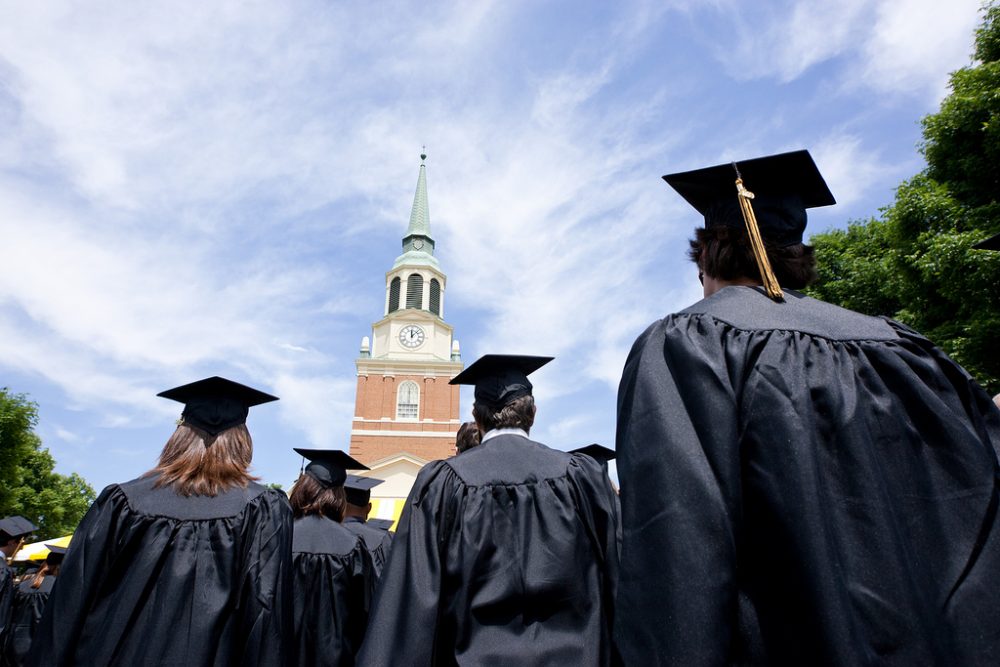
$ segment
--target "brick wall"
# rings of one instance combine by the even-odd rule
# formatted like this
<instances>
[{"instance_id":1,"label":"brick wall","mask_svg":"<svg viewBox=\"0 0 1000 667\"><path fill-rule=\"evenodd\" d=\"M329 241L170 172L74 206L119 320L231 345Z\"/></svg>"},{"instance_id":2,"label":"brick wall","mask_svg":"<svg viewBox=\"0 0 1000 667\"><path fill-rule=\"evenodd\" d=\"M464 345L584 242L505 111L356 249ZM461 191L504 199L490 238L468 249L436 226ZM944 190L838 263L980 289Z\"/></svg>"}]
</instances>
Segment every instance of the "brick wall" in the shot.
<instances>
[{"instance_id":1,"label":"brick wall","mask_svg":"<svg viewBox=\"0 0 1000 667\"><path fill-rule=\"evenodd\" d=\"M384 431L386 435L362 435L351 432L350 454L362 462L369 463L402 452L407 452L428 460L442 459L453 455L458 424L453 421L459 418L459 387L448 383L448 377L426 377L422 375L403 375L387 376L371 374L358 376L355 415L365 421L354 420L351 431ZM396 420L397 391L400 384L411 380L418 385L420 393L418 420ZM392 431L421 432L439 432L442 436L400 436L388 435ZM431 419L433 423L424 422Z\"/></svg>"}]
</instances>

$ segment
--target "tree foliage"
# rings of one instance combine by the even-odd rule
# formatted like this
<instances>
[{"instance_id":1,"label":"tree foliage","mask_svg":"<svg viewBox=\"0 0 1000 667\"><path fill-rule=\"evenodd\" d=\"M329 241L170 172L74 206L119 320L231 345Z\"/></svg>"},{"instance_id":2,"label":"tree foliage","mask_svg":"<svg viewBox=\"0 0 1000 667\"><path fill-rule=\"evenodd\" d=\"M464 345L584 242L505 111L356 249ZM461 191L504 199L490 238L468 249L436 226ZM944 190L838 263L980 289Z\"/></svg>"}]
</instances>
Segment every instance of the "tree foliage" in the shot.
<instances>
[{"instance_id":1,"label":"tree foliage","mask_svg":"<svg viewBox=\"0 0 1000 667\"><path fill-rule=\"evenodd\" d=\"M38 420L37 406L24 395L11 393L5 388L0 388L0 517L15 514L24 516L40 526L34 535L39 539L49 539L72 533L96 496L92 487L81 477L74 473L67 476L54 472L55 461L34 430Z\"/></svg>"},{"instance_id":2,"label":"tree foliage","mask_svg":"<svg viewBox=\"0 0 1000 667\"><path fill-rule=\"evenodd\" d=\"M809 291L814 296L865 313L891 316L924 333L978 379L993 394L1000 390L1000 252L973 250L970 246L1000 231L1000 8L995 1L984 7L982 23L975 33L974 63L951 74L951 91L937 112L922 119L923 141L920 148L927 162L927 169L899 186L893 203L881 211L880 217L850 223L847 228L813 236L811 242L816 248L820 279Z\"/></svg>"}]
</instances>

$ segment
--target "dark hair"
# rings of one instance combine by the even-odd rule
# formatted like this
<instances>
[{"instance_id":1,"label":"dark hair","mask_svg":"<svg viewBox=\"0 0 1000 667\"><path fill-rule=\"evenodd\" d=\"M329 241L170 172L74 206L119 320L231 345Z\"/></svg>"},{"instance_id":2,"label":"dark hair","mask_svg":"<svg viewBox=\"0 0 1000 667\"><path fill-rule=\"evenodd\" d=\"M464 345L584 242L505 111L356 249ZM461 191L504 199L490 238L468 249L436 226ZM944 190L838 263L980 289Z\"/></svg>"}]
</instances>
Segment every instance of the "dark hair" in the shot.
<instances>
[{"instance_id":1,"label":"dark hair","mask_svg":"<svg viewBox=\"0 0 1000 667\"><path fill-rule=\"evenodd\" d=\"M338 522L343 521L346 500L343 486L327 487L309 473L302 473L292 488L289 496L289 500L295 518L299 518L309 515L320 515Z\"/></svg>"},{"instance_id":2,"label":"dark hair","mask_svg":"<svg viewBox=\"0 0 1000 667\"><path fill-rule=\"evenodd\" d=\"M535 405L533 396L527 395L515 399L498 410L486 406L478 402L473 404L473 416L485 432L499 428L520 428L529 433L533 424L535 413Z\"/></svg>"},{"instance_id":3,"label":"dark hair","mask_svg":"<svg viewBox=\"0 0 1000 667\"><path fill-rule=\"evenodd\" d=\"M46 576L58 576L61 566L61 560L53 562L46 560L39 568L32 578L30 585L31 588L38 589L43 582Z\"/></svg>"},{"instance_id":4,"label":"dark hair","mask_svg":"<svg viewBox=\"0 0 1000 667\"><path fill-rule=\"evenodd\" d=\"M457 433L456 440L456 449L459 454L480 444L481 434L475 422L465 422L460 427Z\"/></svg>"},{"instance_id":5,"label":"dark hair","mask_svg":"<svg viewBox=\"0 0 1000 667\"><path fill-rule=\"evenodd\" d=\"M234 426L214 436L189 424L180 424L163 447L158 464L147 475L159 474L155 487L170 486L179 494L184 496L197 495L214 496L232 487L246 487L250 481L257 479L248 473L253 451L252 440L245 424Z\"/></svg>"},{"instance_id":6,"label":"dark hair","mask_svg":"<svg viewBox=\"0 0 1000 667\"><path fill-rule=\"evenodd\" d=\"M695 238L690 241L689 257L706 274L722 280L737 280L741 278L761 280L746 229L719 226L710 228L695 228ZM792 289L802 289L817 279L813 247L801 243L782 247L764 241L772 269L780 285Z\"/></svg>"}]
</instances>

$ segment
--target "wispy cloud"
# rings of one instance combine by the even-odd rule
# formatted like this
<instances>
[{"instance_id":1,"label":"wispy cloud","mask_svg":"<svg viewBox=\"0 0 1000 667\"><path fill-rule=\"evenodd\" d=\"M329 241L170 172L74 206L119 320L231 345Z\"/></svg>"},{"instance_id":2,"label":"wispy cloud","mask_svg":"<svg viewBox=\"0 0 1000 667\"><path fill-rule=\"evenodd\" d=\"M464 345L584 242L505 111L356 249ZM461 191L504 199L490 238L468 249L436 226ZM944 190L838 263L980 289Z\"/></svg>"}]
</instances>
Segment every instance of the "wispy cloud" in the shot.
<instances>
[{"instance_id":1,"label":"wispy cloud","mask_svg":"<svg viewBox=\"0 0 1000 667\"><path fill-rule=\"evenodd\" d=\"M0 303L0 368L59 391L87 424L62 423L53 446L126 427L135 429L177 417L177 406L153 396L166 387L216 372L258 384L283 397L254 424L321 446L344 445L354 405L353 361L361 338L381 315L383 276L395 255L409 209L420 145L428 144L431 222L448 282L445 307L468 360L489 350L551 353L560 357L538 380L552 437L576 441L611 438L614 390L630 343L651 320L696 300L701 292L683 249L697 217L658 180L668 170L810 145L841 202L864 202L873 181L904 163L870 127L858 90L940 95L941 71L962 64L976 11L967 1L925 24L929 3L792 3L781 8L686 0L668 3L392 3L366 7L331 3L98 4L6 3L0 27ZM154 444L129 449L135 466L151 460Z\"/></svg>"},{"instance_id":2,"label":"wispy cloud","mask_svg":"<svg viewBox=\"0 0 1000 667\"><path fill-rule=\"evenodd\" d=\"M960 0L943 5L935 0L850 0L834 3L815 0L765 4L723 2L718 11L729 19L727 31L736 39L723 39L715 49L716 55L734 77L741 79L772 77L786 84L798 79L811 69L834 59L842 59L846 65L838 74L841 86L882 94L899 94L939 100L945 92L948 72L968 63L972 33L978 19L980 0Z\"/></svg>"}]
</instances>

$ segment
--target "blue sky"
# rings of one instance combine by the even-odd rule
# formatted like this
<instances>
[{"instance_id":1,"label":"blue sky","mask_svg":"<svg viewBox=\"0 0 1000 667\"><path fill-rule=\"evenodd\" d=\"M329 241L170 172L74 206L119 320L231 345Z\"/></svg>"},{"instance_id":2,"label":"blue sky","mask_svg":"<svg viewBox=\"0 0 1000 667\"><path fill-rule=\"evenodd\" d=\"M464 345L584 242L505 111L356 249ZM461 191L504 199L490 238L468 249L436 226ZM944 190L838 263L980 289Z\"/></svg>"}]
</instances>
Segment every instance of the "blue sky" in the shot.
<instances>
[{"instance_id":1,"label":"blue sky","mask_svg":"<svg viewBox=\"0 0 1000 667\"><path fill-rule=\"evenodd\" d=\"M26 3L0 2L0 330L0 385L29 395L41 405L39 432L63 472L79 471L97 488L147 471L173 428L179 405L154 397L161 390L215 373L253 384L282 398L251 413L257 475L288 485L299 470L292 446L348 447L359 342L382 313L385 280L408 222L422 145L426 145L431 226L448 283L445 310L468 363L488 351L551 354L558 360L536 374L537 438L563 450L591 442L613 443L616 386L629 346L649 323L700 298L696 273L683 254L698 217L659 178L664 173L799 148L809 148L840 204L810 213L813 233L877 214L900 181L921 170L919 119L938 108L950 71L968 65L979 0L858 0L758 3L715 1L144 3ZM471 395L463 393L462 418L471 410Z\"/></svg>"}]
</instances>

